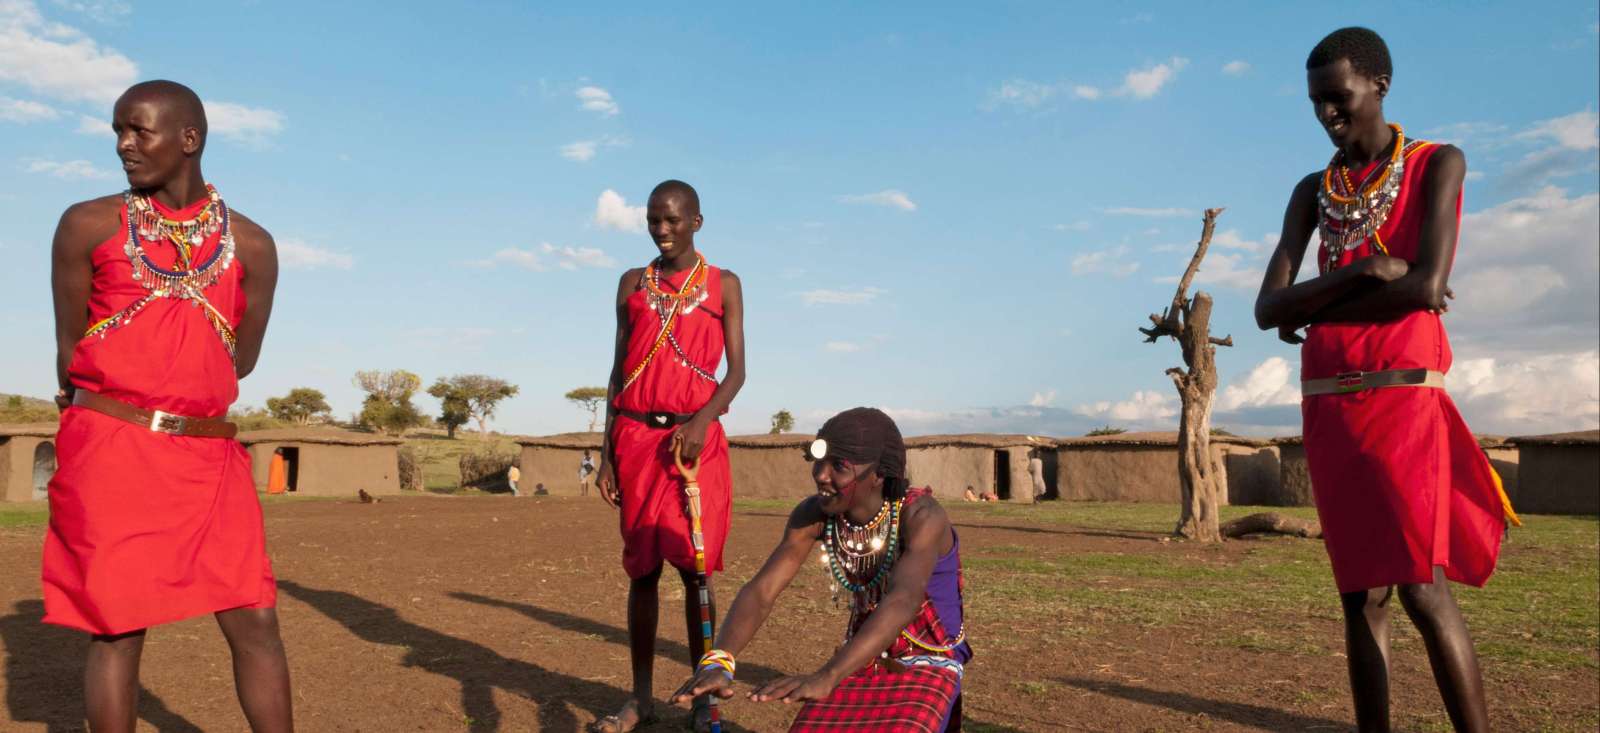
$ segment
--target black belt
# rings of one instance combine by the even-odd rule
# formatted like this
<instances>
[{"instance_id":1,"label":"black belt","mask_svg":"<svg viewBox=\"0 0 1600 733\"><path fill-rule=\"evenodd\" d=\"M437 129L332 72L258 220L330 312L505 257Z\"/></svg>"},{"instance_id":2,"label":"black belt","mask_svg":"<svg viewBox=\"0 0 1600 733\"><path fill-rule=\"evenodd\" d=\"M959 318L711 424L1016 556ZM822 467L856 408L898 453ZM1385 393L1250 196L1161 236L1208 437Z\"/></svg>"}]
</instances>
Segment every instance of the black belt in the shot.
<instances>
[{"instance_id":1,"label":"black belt","mask_svg":"<svg viewBox=\"0 0 1600 733\"><path fill-rule=\"evenodd\" d=\"M694 414L679 414L667 412L650 412L642 413L629 410L618 409L617 414L641 423L651 428L664 429L687 423L694 418Z\"/></svg>"}]
</instances>

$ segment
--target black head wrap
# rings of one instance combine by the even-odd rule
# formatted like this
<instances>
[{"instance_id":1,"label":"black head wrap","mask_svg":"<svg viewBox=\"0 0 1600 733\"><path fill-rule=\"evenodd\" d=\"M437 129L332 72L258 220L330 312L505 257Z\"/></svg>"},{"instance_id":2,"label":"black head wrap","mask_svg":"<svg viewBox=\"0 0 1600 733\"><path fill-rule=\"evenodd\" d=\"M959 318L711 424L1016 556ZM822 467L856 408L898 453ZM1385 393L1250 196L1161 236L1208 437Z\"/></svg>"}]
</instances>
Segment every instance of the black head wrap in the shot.
<instances>
[{"instance_id":1,"label":"black head wrap","mask_svg":"<svg viewBox=\"0 0 1600 733\"><path fill-rule=\"evenodd\" d=\"M885 478L885 493L893 498L903 496L908 485L906 467L906 450L900 431L888 414L874 408L858 407L842 412L825 422L807 452L811 461L835 456L858 464L877 464L876 473Z\"/></svg>"}]
</instances>

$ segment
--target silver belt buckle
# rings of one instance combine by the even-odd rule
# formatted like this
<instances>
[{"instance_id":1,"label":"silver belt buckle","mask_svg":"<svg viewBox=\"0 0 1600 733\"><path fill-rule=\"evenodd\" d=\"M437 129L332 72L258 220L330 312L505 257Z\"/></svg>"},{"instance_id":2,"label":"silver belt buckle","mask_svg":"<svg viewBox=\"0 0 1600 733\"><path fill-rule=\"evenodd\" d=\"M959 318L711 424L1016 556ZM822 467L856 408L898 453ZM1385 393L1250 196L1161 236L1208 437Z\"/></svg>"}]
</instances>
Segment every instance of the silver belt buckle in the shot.
<instances>
[{"instance_id":1,"label":"silver belt buckle","mask_svg":"<svg viewBox=\"0 0 1600 733\"><path fill-rule=\"evenodd\" d=\"M154 410L148 427L151 431L172 434L182 434L186 427L187 418L158 410Z\"/></svg>"}]
</instances>

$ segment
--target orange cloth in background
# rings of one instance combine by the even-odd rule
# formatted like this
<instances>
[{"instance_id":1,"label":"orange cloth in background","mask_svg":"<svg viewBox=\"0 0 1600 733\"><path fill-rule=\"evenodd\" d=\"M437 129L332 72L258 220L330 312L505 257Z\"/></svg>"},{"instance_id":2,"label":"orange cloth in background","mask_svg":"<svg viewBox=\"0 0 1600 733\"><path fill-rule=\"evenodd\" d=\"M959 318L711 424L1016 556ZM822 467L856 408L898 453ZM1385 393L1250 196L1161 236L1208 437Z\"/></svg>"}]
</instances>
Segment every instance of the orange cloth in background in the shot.
<instances>
[{"instance_id":1,"label":"orange cloth in background","mask_svg":"<svg viewBox=\"0 0 1600 733\"><path fill-rule=\"evenodd\" d=\"M287 462L283 454L276 451L272 456L269 466L269 474L266 493L271 494L279 494L286 493L288 489Z\"/></svg>"}]
</instances>

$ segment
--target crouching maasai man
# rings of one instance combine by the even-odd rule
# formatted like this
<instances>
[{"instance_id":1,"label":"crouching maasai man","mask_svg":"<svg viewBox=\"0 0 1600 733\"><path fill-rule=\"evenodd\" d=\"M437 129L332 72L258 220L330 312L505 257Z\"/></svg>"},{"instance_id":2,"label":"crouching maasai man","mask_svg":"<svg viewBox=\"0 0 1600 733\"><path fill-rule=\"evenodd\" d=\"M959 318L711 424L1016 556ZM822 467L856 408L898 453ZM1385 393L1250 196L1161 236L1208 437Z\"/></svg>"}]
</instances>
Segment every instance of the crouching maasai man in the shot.
<instances>
[{"instance_id":1,"label":"crouching maasai man","mask_svg":"<svg viewBox=\"0 0 1600 733\"><path fill-rule=\"evenodd\" d=\"M685 182L670 180L657 185L649 199L645 215L659 254L648 267L631 269L622 276L616 296L616 354L608 389L607 425L597 483L601 496L620 510L624 568L631 579L627 610L634 695L619 712L596 721L590 730L612 733L631 730L654 719L652 669L658 622L658 584L664 560L677 568L684 587L684 609L692 667L703 647L695 563L682 476L675 467L674 451L679 449L685 462L698 461L707 573L720 571L730 515L731 475L726 437L719 420L745 381L741 284L735 274L709 265L695 249L694 236L703 223L697 193ZM693 723L698 730L709 726L708 700L697 701ZM728 367L720 384L714 376L725 350Z\"/></svg>"},{"instance_id":2,"label":"crouching maasai man","mask_svg":"<svg viewBox=\"0 0 1600 733\"><path fill-rule=\"evenodd\" d=\"M113 127L130 190L77 204L65 211L54 237L52 271L62 415L58 438L59 469L49 487L50 521L41 564L46 621L90 632L84 688L90 730L134 731L139 661L147 627L213 612L232 651L237 695L254 731L292 730L289 676L275 612L276 586L265 548L261 509L253 486L250 461L224 417L243 377L255 367L270 313L277 271L274 243L266 231L230 208L204 180L200 166L207 128L202 102L191 90L174 82L156 81L134 85L115 103Z\"/></svg>"},{"instance_id":3,"label":"crouching maasai man","mask_svg":"<svg viewBox=\"0 0 1600 733\"><path fill-rule=\"evenodd\" d=\"M1465 160L1458 148L1407 138L1400 126L1385 122L1382 103L1390 87L1391 60L1384 42L1371 30L1346 27L1321 41L1306 60L1309 94L1315 113L1337 150L1326 169L1304 177L1291 196L1279 245L1269 264L1255 310L1259 325L1302 347L1304 441L1316 503L1344 613L1348 666L1360 731L1388 731L1389 605L1394 594L1420 631L1451 721L1458 730L1487 731L1488 722L1480 672L1465 622L1449 590L1447 579L1482 587L1495 568L1509 508L1497 478L1442 384L1453 358L1442 320L1457 237ZM1312 231L1319 231L1318 276L1297 285L1293 282ZM1294 331L1310 324L1303 339Z\"/></svg>"},{"instance_id":4,"label":"crouching maasai man","mask_svg":"<svg viewBox=\"0 0 1600 733\"><path fill-rule=\"evenodd\" d=\"M928 733L959 730L962 667L973 656L965 638L958 539L944 511L926 489L911 489L905 474L905 449L898 429L887 415L872 408L854 408L825 422L808 452L818 493L801 501L792 512L779 545L753 579L740 590L719 631L715 649L701 659L697 673L676 692L674 703L707 693L730 698L736 655L749 643L819 541L835 584L851 593L851 615L843 644L817 672L774 680L749 694L753 701L805 702L790 731L886 731Z\"/></svg>"}]
</instances>

